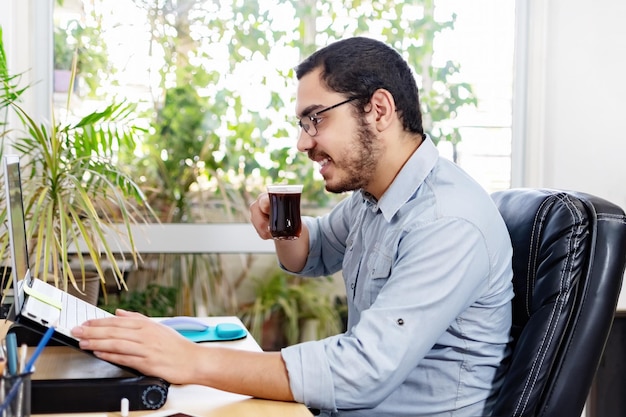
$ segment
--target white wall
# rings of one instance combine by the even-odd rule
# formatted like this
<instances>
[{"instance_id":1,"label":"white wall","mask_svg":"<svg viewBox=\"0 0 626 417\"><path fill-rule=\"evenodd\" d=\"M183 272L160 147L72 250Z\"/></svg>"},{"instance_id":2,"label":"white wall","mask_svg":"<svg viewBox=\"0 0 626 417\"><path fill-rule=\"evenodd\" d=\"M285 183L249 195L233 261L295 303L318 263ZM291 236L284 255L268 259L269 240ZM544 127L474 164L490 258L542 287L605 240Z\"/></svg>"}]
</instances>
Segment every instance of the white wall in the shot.
<instances>
[{"instance_id":1,"label":"white wall","mask_svg":"<svg viewBox=\"0 0 626 417\"><path fill-rule=\"evenodd\" d=\"M515 89L516 102L521 104L514 119L525 126L515 134L525 134L524 152L516 162L521 167L519 185L564 188L590 192L626 208L626 129L622 126L626 118L626 24L626 1L622 0L537 0L523 1L517 3L528 3L526 29L527 50L525 58L520 56L518 70L526 69L526 79L521 81L521 89ZM524 25L520 25L518 33L523 33Z\"/></svg>"},{"instance_id":2,"label":"white wall","mask_svg":"<svg viewBox=\"0 0 626 417\"><path fill-rule=\"evenodd\" d=\"M3 31L3 39L10 74L21 74L20 86L31 85L23 96L22 105L31 115L35 115L35 120L50 120L52 89L52 39L49 35L53 32L52 16L53 0L0 0L0 25ZM9 125L16 122L9 120Z\"/></svg>"},{"instance_id":3,"label":"white wall","mask_svg":"<svg viewBox=\"0 0 626 417\"><path fill-rule=\"evenodd\" d=\"M626 0L549 0L518 0L517 57L514 108L514 129L513 186L522 186L572 189L598 195L626 209L626 76ZM626 290L623 285L617 310L626 310Z\"/></svg>"}]
</instances>

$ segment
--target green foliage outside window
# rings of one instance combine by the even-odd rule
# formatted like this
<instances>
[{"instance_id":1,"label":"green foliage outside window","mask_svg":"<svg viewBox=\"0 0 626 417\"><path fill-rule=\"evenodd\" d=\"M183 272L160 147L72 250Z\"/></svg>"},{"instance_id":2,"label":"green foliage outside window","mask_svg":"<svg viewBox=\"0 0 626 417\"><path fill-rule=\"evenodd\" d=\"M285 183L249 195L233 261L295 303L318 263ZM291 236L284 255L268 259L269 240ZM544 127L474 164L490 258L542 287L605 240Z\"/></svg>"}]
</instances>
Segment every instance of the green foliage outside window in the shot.
<instances>
[{"instance_id":1,"label":"green foliage outside window","mask_svg":"<svg viewBox=\"0 0 626 417\"><path fill-rule=\"evenodd\" d=\"M477 103L469 84L453 81L459 65L449 60L443 67L433 66L434 40L437 33L453 29L455 16L444 22L435 21L435 0L400 2L385 0L359 0L344 2L280 1L267 9L258 1L222 3L217 7L207 0L164 1L155 10L154 1L134 0L146 12L155 45L160 45L166 59L160 71L162 93L154 103L153 134L146 139L141 152L145 157L139 164L133 163L145 181L146 189L154 190L152 206L165 208L164 218L173 221L198 221L191 213L196 203L191 195L202 187L208 187L213 196L222 201L226 219L239 221L247 219L247 205L268 182L305 182L305 201L324 206L335 199L323 191L323 182L315 174L313 164L293 148L298 132L295 126L294 106L295 82L292 68L307 54L334 40L354 35L377 36L401 51L415 71L420 87L426 130L435 141L444 140L456 144L461 139L457 129L442 130L439 122L453 118L460 107ZM263 70L251 75L259 82L258 89L270 97L266 108L253 110L243 97L242 90L226 80L250 62L266 63L274 73ZM274 52L281 49L297 51L289 65L275 61ZM217 43L227 50L225 62L219 62L212 51ZM269 76L282 80L278 84ZM266 155L262 163L258 155Z\"/></svg>"},{"instance_id":2,"label":"green foliage outside window","mask_svg":"<svg viewBox=\"0 0 626 417\"><path fill-rule=\"evenodd\" d=\"M152 103L142 115L150 131L136 149L119 149L119 161L138 182L163 222L248 221L248 206L267 184L274 182L303 182L305 215L326 210L342 197L326 193L313 163L294 148L299 131L296 126L294 101L296 81L293 69L304 57L332 41L355 35L372 36L383 40L401 52L413 68L420 88L425 129L435 141L450 141L454 146L462 139L457 129L443 128L441 122L454 118L459 108L476 103L471 86L457 79L458 64L448 59L440 66L433 64L435 38L440 32L454 29L455 15L445 21L435 20L435 0L394 1L390 0L357 0L347 1L283 0L269 3L256 1L216 2L209 0L133 0L134 5L145 13L150 35L150 51L158 69L145 77L160 79L159 85L151 90ZM243 279L224 279L224 266L218 255L167 255L158 257L159 269L155 274L168 284L180 288L177 314L194 314L201 303L210 314L232 314L238 311L237 286ZM253 257L241 256L243 274L247 274Z\"/></svg>"},{"instance_id":3,"label":"green foliage outside window","mask_svg":"<svg viewBox=\"0 0 626 417\"><path fill-rule=\"evenodd\" d=\"M86 96L95 97L102 93L102 81L115 72L108 59L108 50L102 39L102 31L99 23L93 26L84 24L76 20L69 21L66 27L56 27L53 36L53 63L55 69L71 71L75 53L77 57L76 73L85 85Z\"/></svg>"}]
</instances>

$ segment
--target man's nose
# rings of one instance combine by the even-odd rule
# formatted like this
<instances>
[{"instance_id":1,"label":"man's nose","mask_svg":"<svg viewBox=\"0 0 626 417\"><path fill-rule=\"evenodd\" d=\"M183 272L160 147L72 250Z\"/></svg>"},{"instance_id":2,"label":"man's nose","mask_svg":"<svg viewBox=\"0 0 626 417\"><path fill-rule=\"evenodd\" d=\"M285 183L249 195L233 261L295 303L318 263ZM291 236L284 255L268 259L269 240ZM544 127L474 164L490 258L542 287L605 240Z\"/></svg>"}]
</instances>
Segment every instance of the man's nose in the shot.
<instances>
[{"instance_id":1,"label":"man's nose","mask_svg":"<svg viewBox=\"0 0 626 417\"><path fill-rule=\"evenodd\" d=\"M303 130L305 129L300 129L299 135L297 143L297 149L301 152L307 152L315 146L315 140L308 134Z\"/></svg>"}]
</instances>

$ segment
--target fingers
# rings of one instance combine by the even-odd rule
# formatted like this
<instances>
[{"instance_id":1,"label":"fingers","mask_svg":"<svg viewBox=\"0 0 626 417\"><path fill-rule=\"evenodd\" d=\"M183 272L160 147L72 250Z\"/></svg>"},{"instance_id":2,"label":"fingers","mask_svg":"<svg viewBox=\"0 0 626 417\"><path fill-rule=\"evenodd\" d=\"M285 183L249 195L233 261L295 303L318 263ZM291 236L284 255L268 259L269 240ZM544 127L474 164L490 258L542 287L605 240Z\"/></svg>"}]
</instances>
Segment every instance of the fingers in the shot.
<instances>
[{"instance_id":1,"label":"fingers","mask_svg":"<svg viewBox=\"0 0 626 417\"><path fill-rule=\"evenodd\" d=\"M195 344L184 337L175 330L150 319L143 315L122 310L118 310L115 317L91 320L73 329L71 334L79 339L80 348L92 351L97 357L110 362L135 369L145 374L160 376L171 382L188 380L194 369L193 362L189 362L189 355L184 352L193 351Z\"/></svg>"},{"instance_id":2,"label":"fingers","mask_svg":"<svg viewBox=\"0 0 626 417\"><path fill-rule=\"evenodd\" d=\"M117 320L120 322L107 324L110 319L102 319L88 322L71 330L72 335L79 339L79 344L82 349L95 350L114 350L123 349L128 352L132 352L139 350L126 345L142 343L142 327L133 321L127 321Z\"/></svg>"},{"instance_id":3,"label":"fingers","mask_svg":"<svg viewBox=\"0 0 626 417\"><path fill-rule=\"evenodd\" d=\"M116 355L118 358L130 358L123 360L128 360L132 357L141 358L146 358L146 351L143 347L140 341L133 341L126 339L108 339L90 338L88 339L81 339L79 342L79 348L86 350L91 350L98 353L99 355L106 354Z\"/></svg>"},{"instance_id":4,"label":"fingers","mask_svg":"<svg viewBox=\"0 0 626 417\"><path fill-rule=\"evenodd\" d=\"M174 330L142 318L108 318L104 319L94 320L72 329L72 334L79 339L79 346L83 349L114 354L143 358L155 353L151 350L158 350L160 345L159 341L166 340L170 343L176 343L177 339L185 339Z\"/></svg>"},{"instance_id":5,"label":"fingers","mask_svg":"<svg viewBox=\"0 0 626 417\"><path fill-rule=\"evenodd\" d=\"M193 360L188 359L193 356L190 352L194 350L195 344L182 336L172 329L161 325L156 325L136 331L134 336L127 333L134 331L125 329L121 332L113 332L114 337L101 339L99 338L81 339L79 344L82 349L91 350L95 356L101 359L137 370L144 374L162 377L172 383L184 383L189 381L195 367ZM104 328L85 326L86 331L102 331Z\"/></svg>"},{"instance_id":6,"label":"fingers","mask_svg":"<svg viewBox=\"0 0 626 417\"><path fill-rule=\"evenodd\" d=\"M125 317L117 316L111 317L89 320L78 327L111 327L131 329L138 329L143 325L145 320L137 317Z\"/></svg>"},{"instance_id":7,"label":"fingers","mask_svg":"<svg viewBox=\"0 0 626 417\"><path fill-rule=\"evenodd\" d=\"M268 218L270 209L270 203L269 198L267 193L261 193L258 197L250 206L251 211L253 215L258 215Z\"/></svg>"},{"instance_id":8,"label":"fingers","mask_svg":"<svg viewBox=\"0 0 626 417\"><path fill-rule=\"evenodd\" d=\"M250 219L258 234L263 239L271 239L272 237L269 231L269 217L270 205L267 193L262 193L250 206Z\"/></svg>"},{"instance_id":9,"label":"fingers","mask_svg":"<svg viewBox=\"0 0 626 417\"><path fill-rule=\"evenodd\" d=\"M269 217L270 209L270 204L269 195L266 193L261 193L257 201L259 202L259 208L261 212L265 215Z\"/></svg>"},{"instance_id":10,"label":"fingers","mask_svg":"<svg viewBox=\"0 0 626 417\"><path fill-rule=\"evenodd\" d=\"M160 337L174 337L179 334L174 330L161 325L140 314L129 314L126 316L120 316L91 320L71 330L72 335L81 340L81 347L96 350L93 341L97 340L118 341L126 341L141 344L155 335L164 335ZM105 350L103 346L99 348Z\"/></svg>"},{"instance_id":11,"label":"fingers","mask_svg":"<svg viewBox=\"0 0 626 417\"><path fill-rule=\"evenodd\" d=\"M121 317L129 317L144 318L148 319L148 317L140 313L136 312L132 312L118 308L115 312L116 316Z\"/></svg>"}]
</instances>

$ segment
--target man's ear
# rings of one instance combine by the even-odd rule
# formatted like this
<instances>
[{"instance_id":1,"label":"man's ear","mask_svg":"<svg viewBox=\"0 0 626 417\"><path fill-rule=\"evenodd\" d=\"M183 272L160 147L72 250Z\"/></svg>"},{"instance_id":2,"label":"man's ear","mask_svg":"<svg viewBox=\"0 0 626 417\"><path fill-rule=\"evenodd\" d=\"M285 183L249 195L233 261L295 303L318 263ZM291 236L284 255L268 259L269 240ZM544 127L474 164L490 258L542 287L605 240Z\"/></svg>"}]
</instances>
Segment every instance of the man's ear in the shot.
<instances>
[{"instance_id":1,"label":"man's ear","mask_svg":"<svg viewBox=\"0 0 626 417\"><path fill-rule=\"evenodd\" d=\"M395 100L389 91L381 88L375 91L372 96L370 102L371 108L369 112L370 116L374 118L371 122L373 126L375 126L378 131L385 131L397 117L395 104Z\"/></svg>"}]
</instances>

